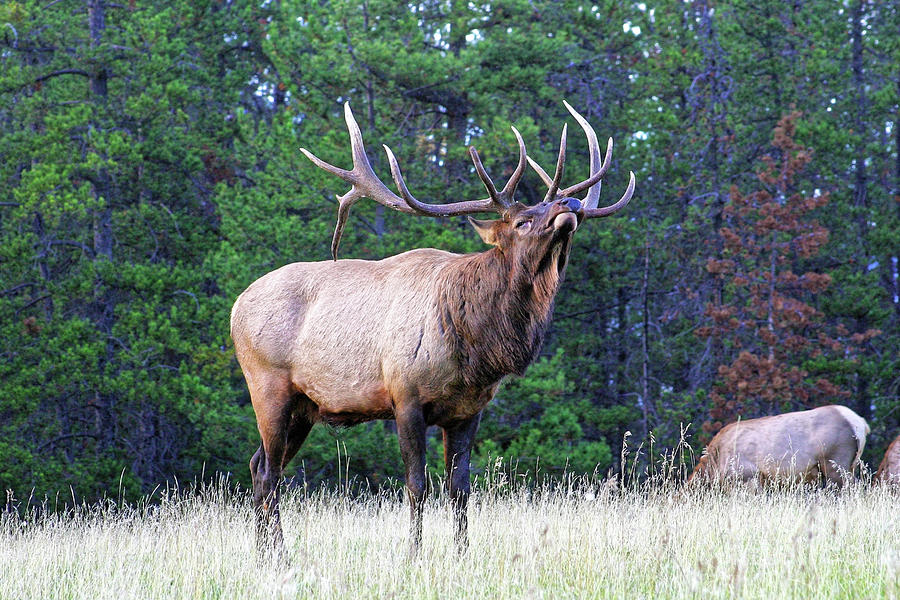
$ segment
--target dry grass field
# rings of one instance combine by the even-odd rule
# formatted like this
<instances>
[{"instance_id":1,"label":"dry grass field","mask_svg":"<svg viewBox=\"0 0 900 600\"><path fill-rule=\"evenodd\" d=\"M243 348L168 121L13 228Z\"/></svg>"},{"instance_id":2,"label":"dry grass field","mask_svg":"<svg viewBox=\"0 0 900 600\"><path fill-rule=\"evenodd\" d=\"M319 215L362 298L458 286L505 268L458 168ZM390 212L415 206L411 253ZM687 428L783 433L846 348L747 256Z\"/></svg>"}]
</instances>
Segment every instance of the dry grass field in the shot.
<instances>
[{"instance_id":1,"label":"dry grass field","mask_svg":"<svg viewBox=\"0 0 900 600\"><path fill-rule=\"evenodd\" d=\"M137 507L86 507L68 514L21 520L7 514L0 525L0 598L9 600L88 598L674 598L873 598L900 598L900 496L860 483L843 492L798 490L758 493L749 490L680 492L665 484L647 484L633 490L581 480L532 489L495 478L477 481L470 508L471 545L467 554L458 557L452 542L452 520L446 501L432 497L425 514L425 541L419 558L407 559L408 510L397 494L285 493L282 507L290 565L257 555L248 498L220 485L195 494L166 492Z\"/></svg>"}]
</instances>

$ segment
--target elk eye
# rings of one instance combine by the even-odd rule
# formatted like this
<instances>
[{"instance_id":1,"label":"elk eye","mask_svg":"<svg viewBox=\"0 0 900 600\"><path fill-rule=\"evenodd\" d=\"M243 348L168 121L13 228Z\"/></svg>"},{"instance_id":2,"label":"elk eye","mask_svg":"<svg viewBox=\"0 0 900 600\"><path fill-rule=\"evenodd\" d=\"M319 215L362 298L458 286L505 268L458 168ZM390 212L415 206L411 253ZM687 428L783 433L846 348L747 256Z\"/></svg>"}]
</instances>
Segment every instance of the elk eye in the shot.
<instances>
[{"instance_id":1,"label":"elk eye","mask_svg":"<svg viewBox=\"0 0 900 600\"><path fill-rule=\"evenodd\" d=\"M532 220L528 219L520 221L515 224L515 228L520 231L526 231L531 228Z\"/></svg>"}]
</instances>

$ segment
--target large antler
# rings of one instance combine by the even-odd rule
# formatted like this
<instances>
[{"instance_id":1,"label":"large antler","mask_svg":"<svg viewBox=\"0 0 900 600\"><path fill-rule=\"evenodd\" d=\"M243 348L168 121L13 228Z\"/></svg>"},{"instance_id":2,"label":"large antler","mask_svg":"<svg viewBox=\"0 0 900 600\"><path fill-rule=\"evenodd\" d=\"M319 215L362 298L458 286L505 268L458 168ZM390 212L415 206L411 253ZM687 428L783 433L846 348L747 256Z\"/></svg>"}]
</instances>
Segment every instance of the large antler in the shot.
<instances>
[{"instance_id":1,"label":"large antler","mask_svg":"<svg viewBox=\"0 0 900 600\"><path fill-rule=\"evenodd\" d=\"M596 134L588 122L570 105L564 101L564 105L583 129L588 139L591 175L588 179L562 190L558 190L564 168L566 145L566 126L564 125L560 142L560 147L555 174L552 180L538 164L529 157L528 161L549 188L544 200L548 202L558 198L571 197L587 189L588 192L582 203L585 218L608 216L618 211L630 201L635 187L635 178L633 172L630 172L630 180L625 192L618 202L606 207L598 208L601 180L608 170L611 163L613 140L609 137L605 158L601 162L599 145Z\"/></svg>"},{"instance_id":2,"label":"large antler","mask_svg":"<svg viewBox=\"0 0 900 600\"><path fill-rule=\"evenodd\" d=\"M346 194L337 196L339 204L338 216L332 243L332 256L336 260L341 235L352 205L362 198L367 197L389 208L407 213L434 216L451 216L481 212L502 212L511 206L516 188L524 172L527 157L523 140L518 131L513 127L519 146L519 164L502 191L498 192L486 172L474 147L468 148L477 172L487 190L490 198L474 201L465 201L442 205L432 205L421 202L411 195L402 176L396 158L388 146L384 146L390 165L393 180L400 193L400 197L386 187L374 172L366 154L360 130L347 101L344 105L345 120L350 134L353 169L347 170L332 165L320 159L304 148L300 150L317 166L351 184L351 189Z\"/></svg>"}]
</instances>

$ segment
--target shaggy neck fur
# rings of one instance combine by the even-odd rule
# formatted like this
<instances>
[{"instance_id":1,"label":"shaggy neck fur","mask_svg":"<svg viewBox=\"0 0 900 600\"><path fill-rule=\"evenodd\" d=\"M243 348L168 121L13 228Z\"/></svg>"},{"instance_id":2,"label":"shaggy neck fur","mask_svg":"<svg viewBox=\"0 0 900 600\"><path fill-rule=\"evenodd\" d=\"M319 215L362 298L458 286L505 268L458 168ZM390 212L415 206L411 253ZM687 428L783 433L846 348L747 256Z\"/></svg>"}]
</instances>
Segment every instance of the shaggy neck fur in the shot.
<instances>
[{"instance_id":1,"label":"shaggy neck fur","mask_svg":"<svg viewBox=\"0 0 900 600\"><path fill-rule=\"evenodd\" d=\"M507 374L522 374L540 350L552 313L554 300L564 274L571 236L567 235L561 240L555 241L549 249L545 246L514 253L495 248L481 253L461 257L457 268L452 270L443 287L441 322L445 338L454 343L465 385L491 386Z\"/></svg>"}]
</instances>

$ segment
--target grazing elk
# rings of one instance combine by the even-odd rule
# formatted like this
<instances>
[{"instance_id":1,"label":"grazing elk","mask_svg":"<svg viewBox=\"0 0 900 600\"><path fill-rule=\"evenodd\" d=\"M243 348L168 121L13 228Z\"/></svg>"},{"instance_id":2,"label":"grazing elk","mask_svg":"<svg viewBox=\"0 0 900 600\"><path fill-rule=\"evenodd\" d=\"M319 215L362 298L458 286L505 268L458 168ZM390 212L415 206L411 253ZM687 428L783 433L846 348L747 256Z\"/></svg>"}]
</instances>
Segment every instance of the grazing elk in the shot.
<instances>
[{"instance_id":1,"label":"grazing elk","mask_svg":"<svg viewBox=\"0 0 900 600\"><path fill-rule=\"evenodd\" d=\"M422 204L409 193L393 153L385 146L398 196L377 179L366 156L361 133L347 103L344 115L351 138L352 170L338 168L301 149L314 164L350 183L351 190L339 198L338 218L332 242L333 261L288 264L256 280L236 300L231 315L231 336L249 389L262 441L250 464L260 540L271 532L278 548L283 543L278 506L280 476L317 421L343 426L376 419L395 419L412 517L410 553L415 554L421 539L425 478L426 426L442 427L448 491L457 517L456 538L461 550L466 548L470 453L481 413L506 374L522 374L539 351L565 269L573 234L585 218L610 216L629 202L634 190L634 173L622 198L610 207L598 208L600 182L611 163L612 139L602 162L596 136L587 121L566 104L589 138L591 177L566 189L559 189L565 157L565 126L553 179L528 157L520 133L513 128L519 147L519 163L504 188L498 192L473 147L468 150L489 198L441 205ZM417 249L377 261L335 259L341 233L353 203L364 197L408 214L435 216L496 212L501 218L491 221L469 220L490 249L480 253L459 255L435 249ZM529 207L513 199L528 160L549 188L543 202ZM573 196L587 190L584 201Z\"/></svg>"},{"instance_id":2,"label":"grazing elk","mask_svg":"<svg viewBox=\"0 0 900 600\"><path fill-rule=\"evenodd\" d=\"M735 422L726 426L714 436L690 477L688 482L733 480L760 484L813 482L822 477L842 487L850 479L863 451L869 428L865 420L845 406L830 405L813 409Z\"/></svg>"},{"instance_id":3,"label":"grazing elk","mask_svg":"<svg viewBox=\"0 0 900 600\"><path fill-rule=\"evenodd\" d=\"M875 480L885 483L900 484L900 434L889 445L876 473Z\"/></svg>"}]
</instances>

